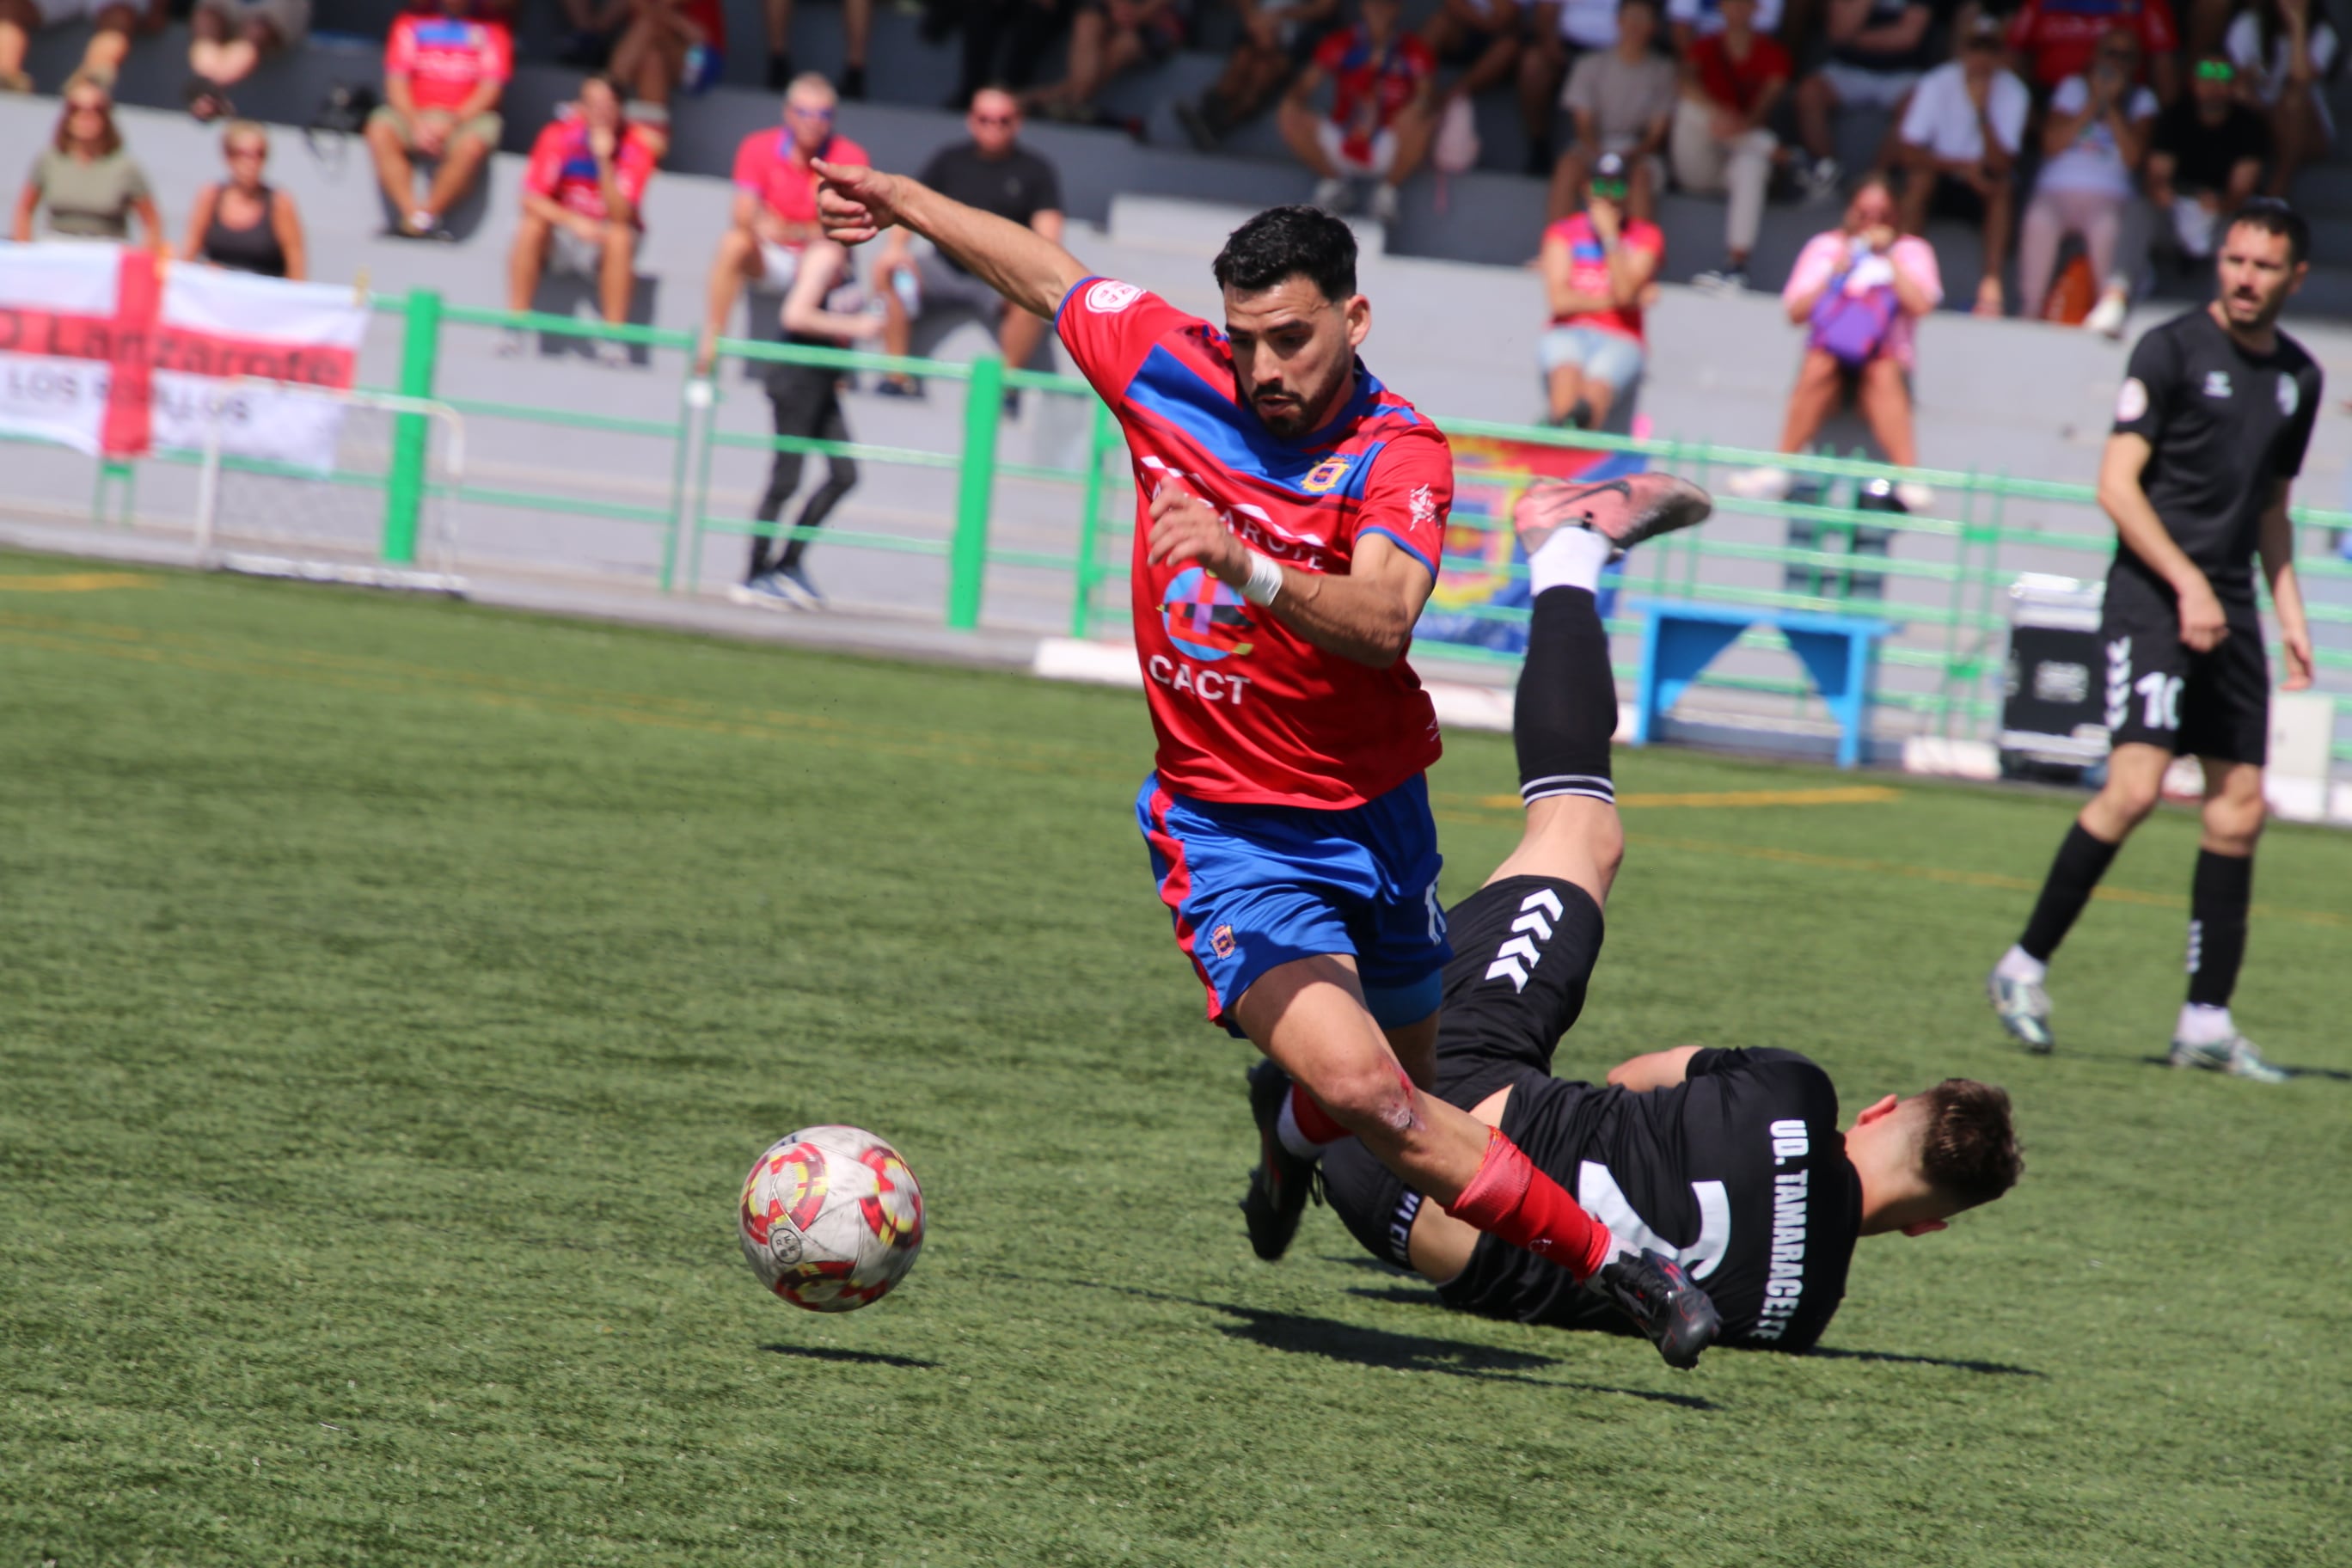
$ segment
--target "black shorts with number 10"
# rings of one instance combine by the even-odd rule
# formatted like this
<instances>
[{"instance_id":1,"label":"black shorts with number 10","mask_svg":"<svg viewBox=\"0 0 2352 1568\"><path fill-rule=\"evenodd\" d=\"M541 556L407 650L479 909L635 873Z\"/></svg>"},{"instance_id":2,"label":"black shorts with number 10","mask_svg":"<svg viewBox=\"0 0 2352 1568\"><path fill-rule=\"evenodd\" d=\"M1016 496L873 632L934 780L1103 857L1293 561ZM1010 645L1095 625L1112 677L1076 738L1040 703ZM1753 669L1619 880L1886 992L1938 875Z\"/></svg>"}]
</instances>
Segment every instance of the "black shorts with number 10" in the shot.
<instances>
[{"instance_id":1,"label":"black shorts with number 10","mask_svg":"<svg viewBox=\"0 0 2352 1568\"><path fill-rule=\"evenodd\" d=\"M2230 633L2216 647L2200 655L2180 640L2178 602L2168 588L2154 584L2131 563L2118 561L2108 575L2100 634L2105 663L2105 719L2111 744L2151 744L2179 754L2263 765L2267 756L2270 678L2259 616L2253 605L2222 601Z\"/></svg>"}]
</instances>

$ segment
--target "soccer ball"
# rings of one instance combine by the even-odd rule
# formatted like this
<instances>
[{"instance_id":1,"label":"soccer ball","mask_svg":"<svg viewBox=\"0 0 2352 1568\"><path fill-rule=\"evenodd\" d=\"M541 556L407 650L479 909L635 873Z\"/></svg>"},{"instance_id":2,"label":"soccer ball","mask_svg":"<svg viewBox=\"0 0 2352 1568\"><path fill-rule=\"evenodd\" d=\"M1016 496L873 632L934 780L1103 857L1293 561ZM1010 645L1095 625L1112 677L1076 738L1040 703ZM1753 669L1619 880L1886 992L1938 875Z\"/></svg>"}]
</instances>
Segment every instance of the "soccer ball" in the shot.
<instances>
[{"instance_id":1,"label":"soccer ball","mask_svg":"<svg viewBox=\"0 0 2352 1568\"><path fill-rule=\"evenodd\" d=\"M923 1199L913 1174L895 1148L870 1131L850 1126L822 1125L798 1131L774 1143L756 1161L744 1183L739 1214L739 1235L748 1263L776 1296L805 1310L828 1312L855 1310L883 1297L911 1269L924 1239Z\"/></svg>"}]
</instances>

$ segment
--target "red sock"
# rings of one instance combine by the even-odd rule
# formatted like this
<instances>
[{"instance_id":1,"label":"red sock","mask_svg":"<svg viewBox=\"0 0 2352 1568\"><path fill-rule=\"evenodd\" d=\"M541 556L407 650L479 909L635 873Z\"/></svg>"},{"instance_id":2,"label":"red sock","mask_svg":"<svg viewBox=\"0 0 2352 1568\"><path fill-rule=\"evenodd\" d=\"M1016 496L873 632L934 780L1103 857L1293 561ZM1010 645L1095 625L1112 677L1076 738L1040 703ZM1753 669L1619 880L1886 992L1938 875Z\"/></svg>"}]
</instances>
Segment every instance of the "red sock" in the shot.
<instances>
[{"instance_id":1,"label":"red sock","mask_svg":"<svg viewBox=\"0 0 2352 1568\"><path fill-rule=\"evenodd\" d=\"M1608 1260L1611 1233L1579 1205L1559 1184L1538 1169L1519 1147L1498 1129L1492 1129L1480 1167L1467 1188L1446 1209L1449 1214L1515 1246L1560 1263L1581 1282Z\"/></svg>"},{"instance_id":2,"label":"red sock","mask_svg":"<svg viewBox=\"0 0 2352 1568\"><path fill-rule=\"evenodd\" d=\"M1289 1108L1293 1121L1301 1135L1309 1142L1320 1147L1352 1136L1349 1131L1332 1118L1304 1089L1294 1083L1290 1089Z\"/></svg>"}]
</instances>

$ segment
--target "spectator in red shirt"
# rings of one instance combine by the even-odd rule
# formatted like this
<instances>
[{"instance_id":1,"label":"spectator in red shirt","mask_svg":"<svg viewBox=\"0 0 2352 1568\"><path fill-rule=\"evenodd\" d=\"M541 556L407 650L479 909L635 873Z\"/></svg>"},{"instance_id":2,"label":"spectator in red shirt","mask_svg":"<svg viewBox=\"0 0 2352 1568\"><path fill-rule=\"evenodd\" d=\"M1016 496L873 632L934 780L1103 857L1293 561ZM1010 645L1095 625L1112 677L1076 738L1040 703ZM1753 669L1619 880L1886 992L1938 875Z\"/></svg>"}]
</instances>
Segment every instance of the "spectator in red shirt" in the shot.
<instances>
[{"instance_id":1,"label":"spectator in red shirt","mask_svg":"<svg viewBox=\"0 0 2352 1568\"><path fill-rule=\"evenodd\" d=\"M634 258L642 228L642 201L657 163L651 137L643 127L624 121L622 95L610 78L599 76L583 80L576 102L562 110L539 134L524 174L520 220L509 258L509 310L520 313L530 310L540 277L551 264L597 282L602 316L609 325L625 323L634 279ZM519 332L504 347L509 353L520 350Z\"/></svg>"},{"instance_id":2,"label":"spectator in red shirt","mask_svg":"<svg viewBox=\"0 0 2352 1568\"><path fill-rule=\"evenodd\" d=\"M1774 38L1755 29L1759 0L1720 0L1721 31L1694 38L1689 48L1669 140L1670 160L1677 184L1696 195L1727 194L1725 267L1693 279L1699 286L1734 292L1748 288L1748 263L1758 237L1778 141L1767 123L1793 74L1792 58Z\"/></svg>"},{"instance_id":3,"label":"spectator in red shirt","mask_svg":"<svg viewBox=\"0 0 2352 1568\"><path fill-rule=\"evenodd\" d=\"M1608 152L1594 161L1585 192L1585 210L1556 221L1544 233L1539 258L1551 323L1538 343L1538 361L1545 378L1549 423L1587 429L1602 428L1613 405L1639 375L1646 361L1643 311L1664 258L1664 237L1656 226L1626 214L1631 165L1625 155Z\"/></svg>"},{"instance_id":4,"label":"spectator in red shirt","mask_svg":"<svg viewBox=\"0 0 2352 1568\"><path fill-rule=\"evenodd\" d=\"M364 130L384 195L395 214L392 236L411 238L449 238L441 223L446 212L468 191L502 134L502 121L496 110L512 70L512 37L504 23L473 17L471 0L439 0L437 12L404 14L393 23L385 53L385 102L373 112ZM415 196L415 161L438 161L425 198Z\"/></svg>"},{"instance_id":5,"label":"spectator in red shirt","mask_svg":"<svg viewBox=\"0 0 2352 1568\"><path fill-rule=\"evenodd\" d=\"M2010 23L2007 40L2038 100L2044 100L2066 79L2089 73L2100 41L2110 30L2125 27L2137 34L2147 68L2147 80L2162 104L2173 101L2179 86L2175 54L2181 43L2168 0L2027 0Z\"/></svg>"},{"instance_id":6,"label":"spectator in red shirt","mask_svg":"<svg viewBox=\"0 0 2352 1568\"><path fill-rule=\"evenodd\" d=\"M669 133L669 106L674 91L695 97L708 91L721 77L727 43L724 13L718 0L626 0L628 21L614 48L609 66L610 77L636 99L630 116L649 131L656 160L667 152Z\"/></svg>"},{"instance_id":7,"label":"spectator in red shirt","mask_svg":"<svg viewBox=\"0 0 2352 1568\"><path fill-rule=\"evenodd\" d=\"M822 158L836 165L866 166L871 162L865 149L835 131L839 97L824 75L805 73L793 79L785 94L782 127L755 132L740 145L733 170L735 190L730 226L719 242L709 280L706 328L697 358L698 370L707 371L743 283L759 280L779 292L789 290L802 250L821 234L816 205L817 176L810 165L811 158Z\"/></svg>"},{"instance_id":8,"label":"spectator in red shirt","mask_svg":"<svg viewBox=\"0 0 2352 1568\"><path fill-rule=\"evenodd\" d=\"M1392 224L1399 214L1399 189L1428 155L1435 127L1433 108L1435 60L1425 43L1402 29L1402 0L1361 0L1359 23L1327 37L1290 88L1278 113L1279 128L1287 145L1318 178L1312 204L1336 215L1349 205L1352 181L1377 180L1369 209L1377 220ZM1310 100L1327 79L1333 84L1332 102L1328 115L1316 112Z\"/></svg>"}]
</instances>

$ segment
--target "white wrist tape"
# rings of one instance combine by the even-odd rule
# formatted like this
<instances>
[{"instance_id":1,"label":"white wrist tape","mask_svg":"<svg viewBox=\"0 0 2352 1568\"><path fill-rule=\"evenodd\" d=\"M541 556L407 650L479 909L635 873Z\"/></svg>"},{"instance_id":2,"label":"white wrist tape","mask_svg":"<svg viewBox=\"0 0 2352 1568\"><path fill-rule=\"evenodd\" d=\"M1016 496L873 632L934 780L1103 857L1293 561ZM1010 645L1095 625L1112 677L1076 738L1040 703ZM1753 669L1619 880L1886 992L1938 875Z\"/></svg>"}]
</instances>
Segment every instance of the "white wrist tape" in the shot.
<instances>
[{"instance_id":1,"label":"white wrist tape","mask_svg":"<svg viewBox=\"0 0 2352 1568\"><path fill-rule=\"evenodd\" d=\"M1261 605L1272 605L1283 587L1282 567L1276 562L1260 552L1248 552L1251 564L1248 578L1241 589L1242 595L1248 602Z\"/></svg>"}]
</instances>

